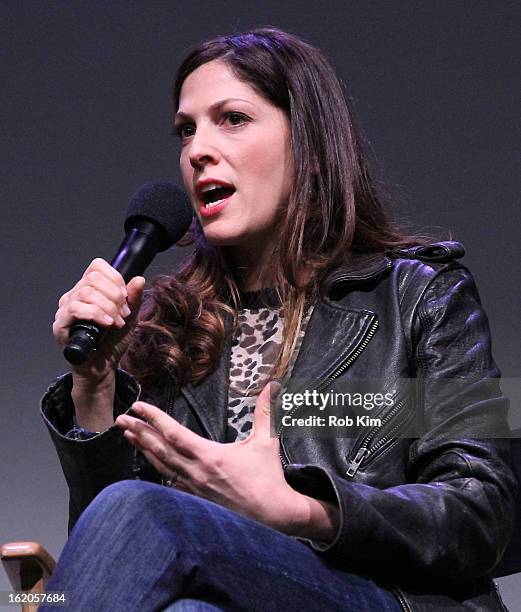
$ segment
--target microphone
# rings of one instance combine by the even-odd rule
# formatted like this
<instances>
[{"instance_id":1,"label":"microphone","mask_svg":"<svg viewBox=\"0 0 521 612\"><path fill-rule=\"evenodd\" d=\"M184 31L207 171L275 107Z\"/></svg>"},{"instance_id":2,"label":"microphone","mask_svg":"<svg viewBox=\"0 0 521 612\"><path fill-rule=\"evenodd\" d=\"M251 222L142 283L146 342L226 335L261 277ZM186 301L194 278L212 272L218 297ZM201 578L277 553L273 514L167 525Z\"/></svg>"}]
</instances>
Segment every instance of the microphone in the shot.
<instances>
[{"instance_id":1,"label":"microphone","mask_svg":"<svg viewBox=\"0 0 521 612\"><path fill-rule=\"evenodd\" d=\"M167 182L156 181L142 185L134 195L129 204L124 225L126 235L111 263L114 268L120 272L126 283L132 278L143 273L158 252L166 250L178 241L187 232L193 217L193 211L188 198L184 191ZM90 354L100 343L103 329L88 321L76 321L70 328L68 343L63 352L66 359L73 365L81 365L87 360Z\"/></svg>"}]
</instances>

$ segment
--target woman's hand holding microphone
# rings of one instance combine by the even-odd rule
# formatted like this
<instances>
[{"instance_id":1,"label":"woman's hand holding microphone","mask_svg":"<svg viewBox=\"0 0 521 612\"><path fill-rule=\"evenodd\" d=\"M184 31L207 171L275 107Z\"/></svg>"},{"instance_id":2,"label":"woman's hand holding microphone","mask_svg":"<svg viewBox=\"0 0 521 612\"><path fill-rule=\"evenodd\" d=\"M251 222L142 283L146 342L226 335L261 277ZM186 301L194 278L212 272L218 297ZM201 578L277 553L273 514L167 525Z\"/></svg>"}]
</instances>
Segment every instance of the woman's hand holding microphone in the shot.
<instances>
[{"instance_id":1,"label":"woman's hand holding microphone","mask_svg":"<svg viewBox=\"0 0 521 612\"><path fill-rule=\"evenodd\" d=\"M61 297L53 326L53 333L62 350L67 346L66 357L72 364L73 385L72 396L75 407L77 425L91 431L101 431L113 425L113 407L115 387L115 371L128 346L129 334L135 325L142 300L145 280L141 275L157 253L167 249L178 241L188 230L193 218L193 209L186 193L168 182L154 181L141 186L133 196L129 204L125 221L125 237L111 263L99 258L93 260L77 284ZM104 331L101 343L88 330L82 329L76 336L75 342L69 345L69 334L74 322L90 322ZM127 284L124 279L131 279Z\"/></svg>"},{"instance_id":2,"label":"woman's hand holding microphone","mask_svg":"<svg viewBox=\"0 0 521 612\"><path fill-rule=\"evenodd\" d=\"M134 328L143 296L145 279L139 275L133 278L126 285L122 276L105 260L96 257L90 264L77 284L60 298L53 326L53 334L59 345L64 348L68 342L70 328L77 320L88 320L107 330L102 342L85 363L79 366L72 366L73 386L72 395L78 425L90 431L102 431L113 425L113 406L115 386L115 371L128 345L130 331Z\"/></svg>"}]
</instances>

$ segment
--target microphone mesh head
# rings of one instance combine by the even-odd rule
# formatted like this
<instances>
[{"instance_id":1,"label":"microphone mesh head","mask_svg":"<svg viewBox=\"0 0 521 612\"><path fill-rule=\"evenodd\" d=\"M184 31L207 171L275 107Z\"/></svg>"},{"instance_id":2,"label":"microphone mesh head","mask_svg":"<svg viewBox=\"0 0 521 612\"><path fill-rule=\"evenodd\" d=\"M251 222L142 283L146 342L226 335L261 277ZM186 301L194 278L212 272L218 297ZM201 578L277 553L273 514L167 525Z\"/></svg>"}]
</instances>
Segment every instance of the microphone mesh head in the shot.
<instances>
[{"instance_id":1,"label":"microphone mesh head","mask_svg":"<svg viewBox=\"0 0 521 612\"><path fill-rule=\"evenodd\" d=\"M190 226L193 216L193 210L188 197L184 191L169 182L155 181L144 184L139 188L130 201L124 226L127 232L131 227L133 219L146 219L162 228L163 239L160 250L165 250L177 242L186 232Z\"/></svg>"}]
</instances>

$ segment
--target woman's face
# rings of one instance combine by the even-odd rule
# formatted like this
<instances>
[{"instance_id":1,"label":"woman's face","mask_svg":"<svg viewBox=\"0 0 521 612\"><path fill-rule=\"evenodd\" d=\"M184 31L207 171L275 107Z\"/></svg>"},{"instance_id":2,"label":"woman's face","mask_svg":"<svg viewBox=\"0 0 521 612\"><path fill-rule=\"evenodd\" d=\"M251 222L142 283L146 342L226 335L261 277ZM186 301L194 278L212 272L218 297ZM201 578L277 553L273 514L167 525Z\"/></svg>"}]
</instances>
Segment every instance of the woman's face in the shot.
<instances>
[{"instance_id":1,"label":"woman's face","mask_svg":"<svg viewBox=\"0 0 521 612\"><path fill-rule=\"evenodd\" d=\"M263 250L276 239L275 224L277 211L288 203L293 177L293 167L289 122L283 111L261 96L248 84L238 79L223 61L214 60L199 67L186 78L181 89L178 113L175 120L176 129L181 138L180 166L185 186L209 242L215 245L244 247ZM220 188L212 192L211 186Z\"/></svg>"}]
</instances>

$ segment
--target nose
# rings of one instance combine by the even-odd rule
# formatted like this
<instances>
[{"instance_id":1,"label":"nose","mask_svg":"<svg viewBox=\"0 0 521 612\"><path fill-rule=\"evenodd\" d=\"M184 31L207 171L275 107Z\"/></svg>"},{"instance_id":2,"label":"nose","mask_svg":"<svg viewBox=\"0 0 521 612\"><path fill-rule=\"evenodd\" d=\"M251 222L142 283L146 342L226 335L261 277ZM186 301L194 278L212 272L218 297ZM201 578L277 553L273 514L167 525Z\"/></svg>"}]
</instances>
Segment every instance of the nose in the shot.
<instances>
[{"instance_id":1,"label":"nose","mask_svg":"<svg viewBox=\"0 0 521 612\"><path fill-rule=\"evenodd\" d=\"M202 127L198 127L190 142L189 158L191 164L194 169L199 169L205 165L218 163L219 157L219 153L210 133L210 130Z\"/></svg>"}]
</instances>

